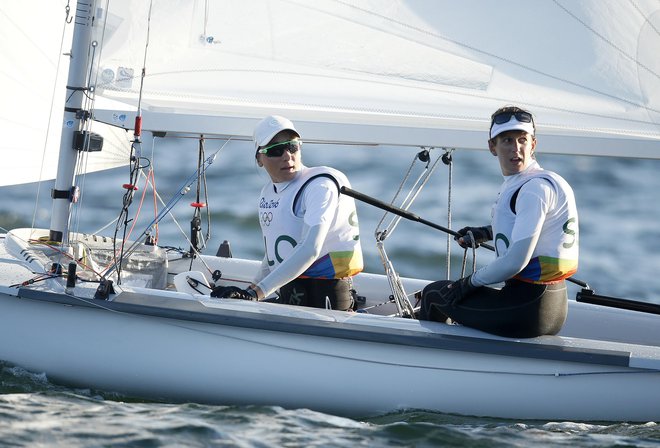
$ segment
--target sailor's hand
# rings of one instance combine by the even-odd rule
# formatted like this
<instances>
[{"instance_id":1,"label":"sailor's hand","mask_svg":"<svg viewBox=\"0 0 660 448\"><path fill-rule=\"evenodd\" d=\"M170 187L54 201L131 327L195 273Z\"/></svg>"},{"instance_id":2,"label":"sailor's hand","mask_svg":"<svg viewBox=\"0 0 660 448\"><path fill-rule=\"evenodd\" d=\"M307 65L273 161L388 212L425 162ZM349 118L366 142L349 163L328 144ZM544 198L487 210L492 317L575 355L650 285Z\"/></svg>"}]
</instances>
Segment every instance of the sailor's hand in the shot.
<instances>
[{"instance_id":1,"label":"sailor's hand","mask_svg":"<svg viewBox=\"0 0 660 448\"><path fill-rule=\"evenodd\" d=\"M474 239L474 247L478 247L482 243L492 240L493 236L491 226L484 226L482 227L465 227L457 231L457 234L454 238L462 248L468 248L472 247Z\"/></svg>"},{"instance_id":2,"label":"sailor's hand","mask_svg":"<svg viewBox=\"0 0 660 448\"><path fill-rule=\"evenodd\" d=\"M445 303L450 306L455 306L471 294L472 294L477 287L473 286L470 280L472 276L468 276L460 279L449 284L442 288L439 292Z\"/></svg>"},{"instance_id":3,"label":"sailor's hand","mask_svg":"<svg viewBox=\"0 0 660 448\"><path fill-rule=\"evenodd\" d=\"M256 301L257 297L256 292L252 289L242 289L235 286L217 286L212 289L211 294L210 292L211 297L222 298L228 298L244 300Z\"/></svg>"}]
</instances>

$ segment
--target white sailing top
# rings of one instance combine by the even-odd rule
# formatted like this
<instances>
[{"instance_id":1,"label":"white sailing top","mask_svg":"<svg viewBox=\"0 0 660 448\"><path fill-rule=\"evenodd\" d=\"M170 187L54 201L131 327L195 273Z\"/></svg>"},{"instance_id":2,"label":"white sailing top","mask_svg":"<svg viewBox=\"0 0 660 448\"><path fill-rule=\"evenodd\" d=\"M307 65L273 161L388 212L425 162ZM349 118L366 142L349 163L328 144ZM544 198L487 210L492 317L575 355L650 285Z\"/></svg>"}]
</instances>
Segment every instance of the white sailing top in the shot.
<instances>
[{"instance_id":1,"label":"white sailing top","mask_svg":"<svg viewBox=\"0 0 660 448\"><path fill-rule=\"evenodd\" d=\"M475 272L471 280L473 285L480 286L502 282L512 277L527 282L545 284L555 283L569 277L576 272L578 265L578 220L577 209L573 192L569 184L558 174L544 169L535 161L522 172L511 176L506 176L492 210L492 221L493 235L497 258L491 263Z\"/></svg>"},{"instance_id":2,"label":"white sailing top","mask_svg":"<svg viewBox=\"0 0 660 448\"><path fill-rule=\"evenodd\" d=\"M298 277L307 278L338 279L352 276L363 270L363 263L356 209L353 198L339 194L339 187L351 185L345 175L339 171L328 167L303 167L294 179L288 182L274 184L270 181L263 187L259 202L259 218L266 249L261 272L256 283L266 296L281 286Z\"/></svg>"}]
</instances>

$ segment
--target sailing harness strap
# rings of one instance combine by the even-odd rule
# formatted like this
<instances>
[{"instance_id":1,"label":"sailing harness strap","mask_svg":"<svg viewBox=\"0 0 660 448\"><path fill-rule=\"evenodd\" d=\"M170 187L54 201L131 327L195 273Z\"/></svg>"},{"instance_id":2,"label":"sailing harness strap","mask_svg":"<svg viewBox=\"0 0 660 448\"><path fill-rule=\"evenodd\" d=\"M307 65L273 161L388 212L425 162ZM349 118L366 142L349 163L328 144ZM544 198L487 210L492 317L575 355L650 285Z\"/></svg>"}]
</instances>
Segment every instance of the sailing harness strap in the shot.
<instances>
[{"instance_id":1,"label":"sailing harness strap","mask_svg":"<svg viewBox=\"0 0 660 448\"><path fill-rule=\"evenodd\" d=\"M325 177L333 181L337 188L339 195L341 191L339 183L333 176L327 173L322 173L313 176L308 179L300 188L297 193L292 203L292 212L295 214L296 207L301 195L308 184L310 184L314 180L321 177Z\"/></svg>"}]
</instances>

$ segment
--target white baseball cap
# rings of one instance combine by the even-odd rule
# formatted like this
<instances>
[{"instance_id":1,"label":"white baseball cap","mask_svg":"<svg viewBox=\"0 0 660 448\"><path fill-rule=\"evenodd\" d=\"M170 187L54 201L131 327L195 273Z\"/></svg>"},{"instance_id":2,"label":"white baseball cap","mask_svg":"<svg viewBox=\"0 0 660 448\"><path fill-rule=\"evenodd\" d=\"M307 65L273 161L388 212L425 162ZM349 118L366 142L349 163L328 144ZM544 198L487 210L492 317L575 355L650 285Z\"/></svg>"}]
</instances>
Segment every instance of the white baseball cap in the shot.
<instances>
[{"instance_id":1,"label":"white baseball cap","mask_svg":"<svg viewBox=\"0 0 660 448\"><path fill-rule=\"evenodd\" d=\"M493 139L498 135L504 132L513 130L517 130L524 131L534 136L534 127L532 123L528 123L520 122L513 116L508 122L501 124L494 124L490 132L490 138Z\"/></svg>"},{"instance_id":2,"label":"white baseball cap","mask_svg":"<svg viewBox=\"0 0 660 448\"><path fill-rule=\"evenodd\" d=\"M284 130L290 130L296 133L300 138L300 135L290 120L284 117L276 115L272 115L262 119L256 126L253 134L253 138L255 145L255 150L267 145L278 133Z\"/></svg>"}]
</instances>

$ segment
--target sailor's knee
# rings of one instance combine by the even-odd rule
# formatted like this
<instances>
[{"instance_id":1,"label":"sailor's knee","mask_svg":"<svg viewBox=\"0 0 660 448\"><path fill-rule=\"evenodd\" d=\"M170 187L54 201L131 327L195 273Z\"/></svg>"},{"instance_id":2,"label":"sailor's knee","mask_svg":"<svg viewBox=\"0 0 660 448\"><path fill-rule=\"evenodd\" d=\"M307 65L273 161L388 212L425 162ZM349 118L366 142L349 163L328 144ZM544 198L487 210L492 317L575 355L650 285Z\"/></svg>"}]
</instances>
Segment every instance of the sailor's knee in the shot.
<instances>
[{"instance_id":1,"label":"sailor's knee","mask_svg":"<svg viewBox=\"0 0 660 448\"><path fill-rule=\"evenodd\" d=\"M434 296L439 296L440 290L448 284L453 283L448 280L441 280L428 284L422 291L422 301L428 300L432 300Z\"/></svg>"}]
</instances>

